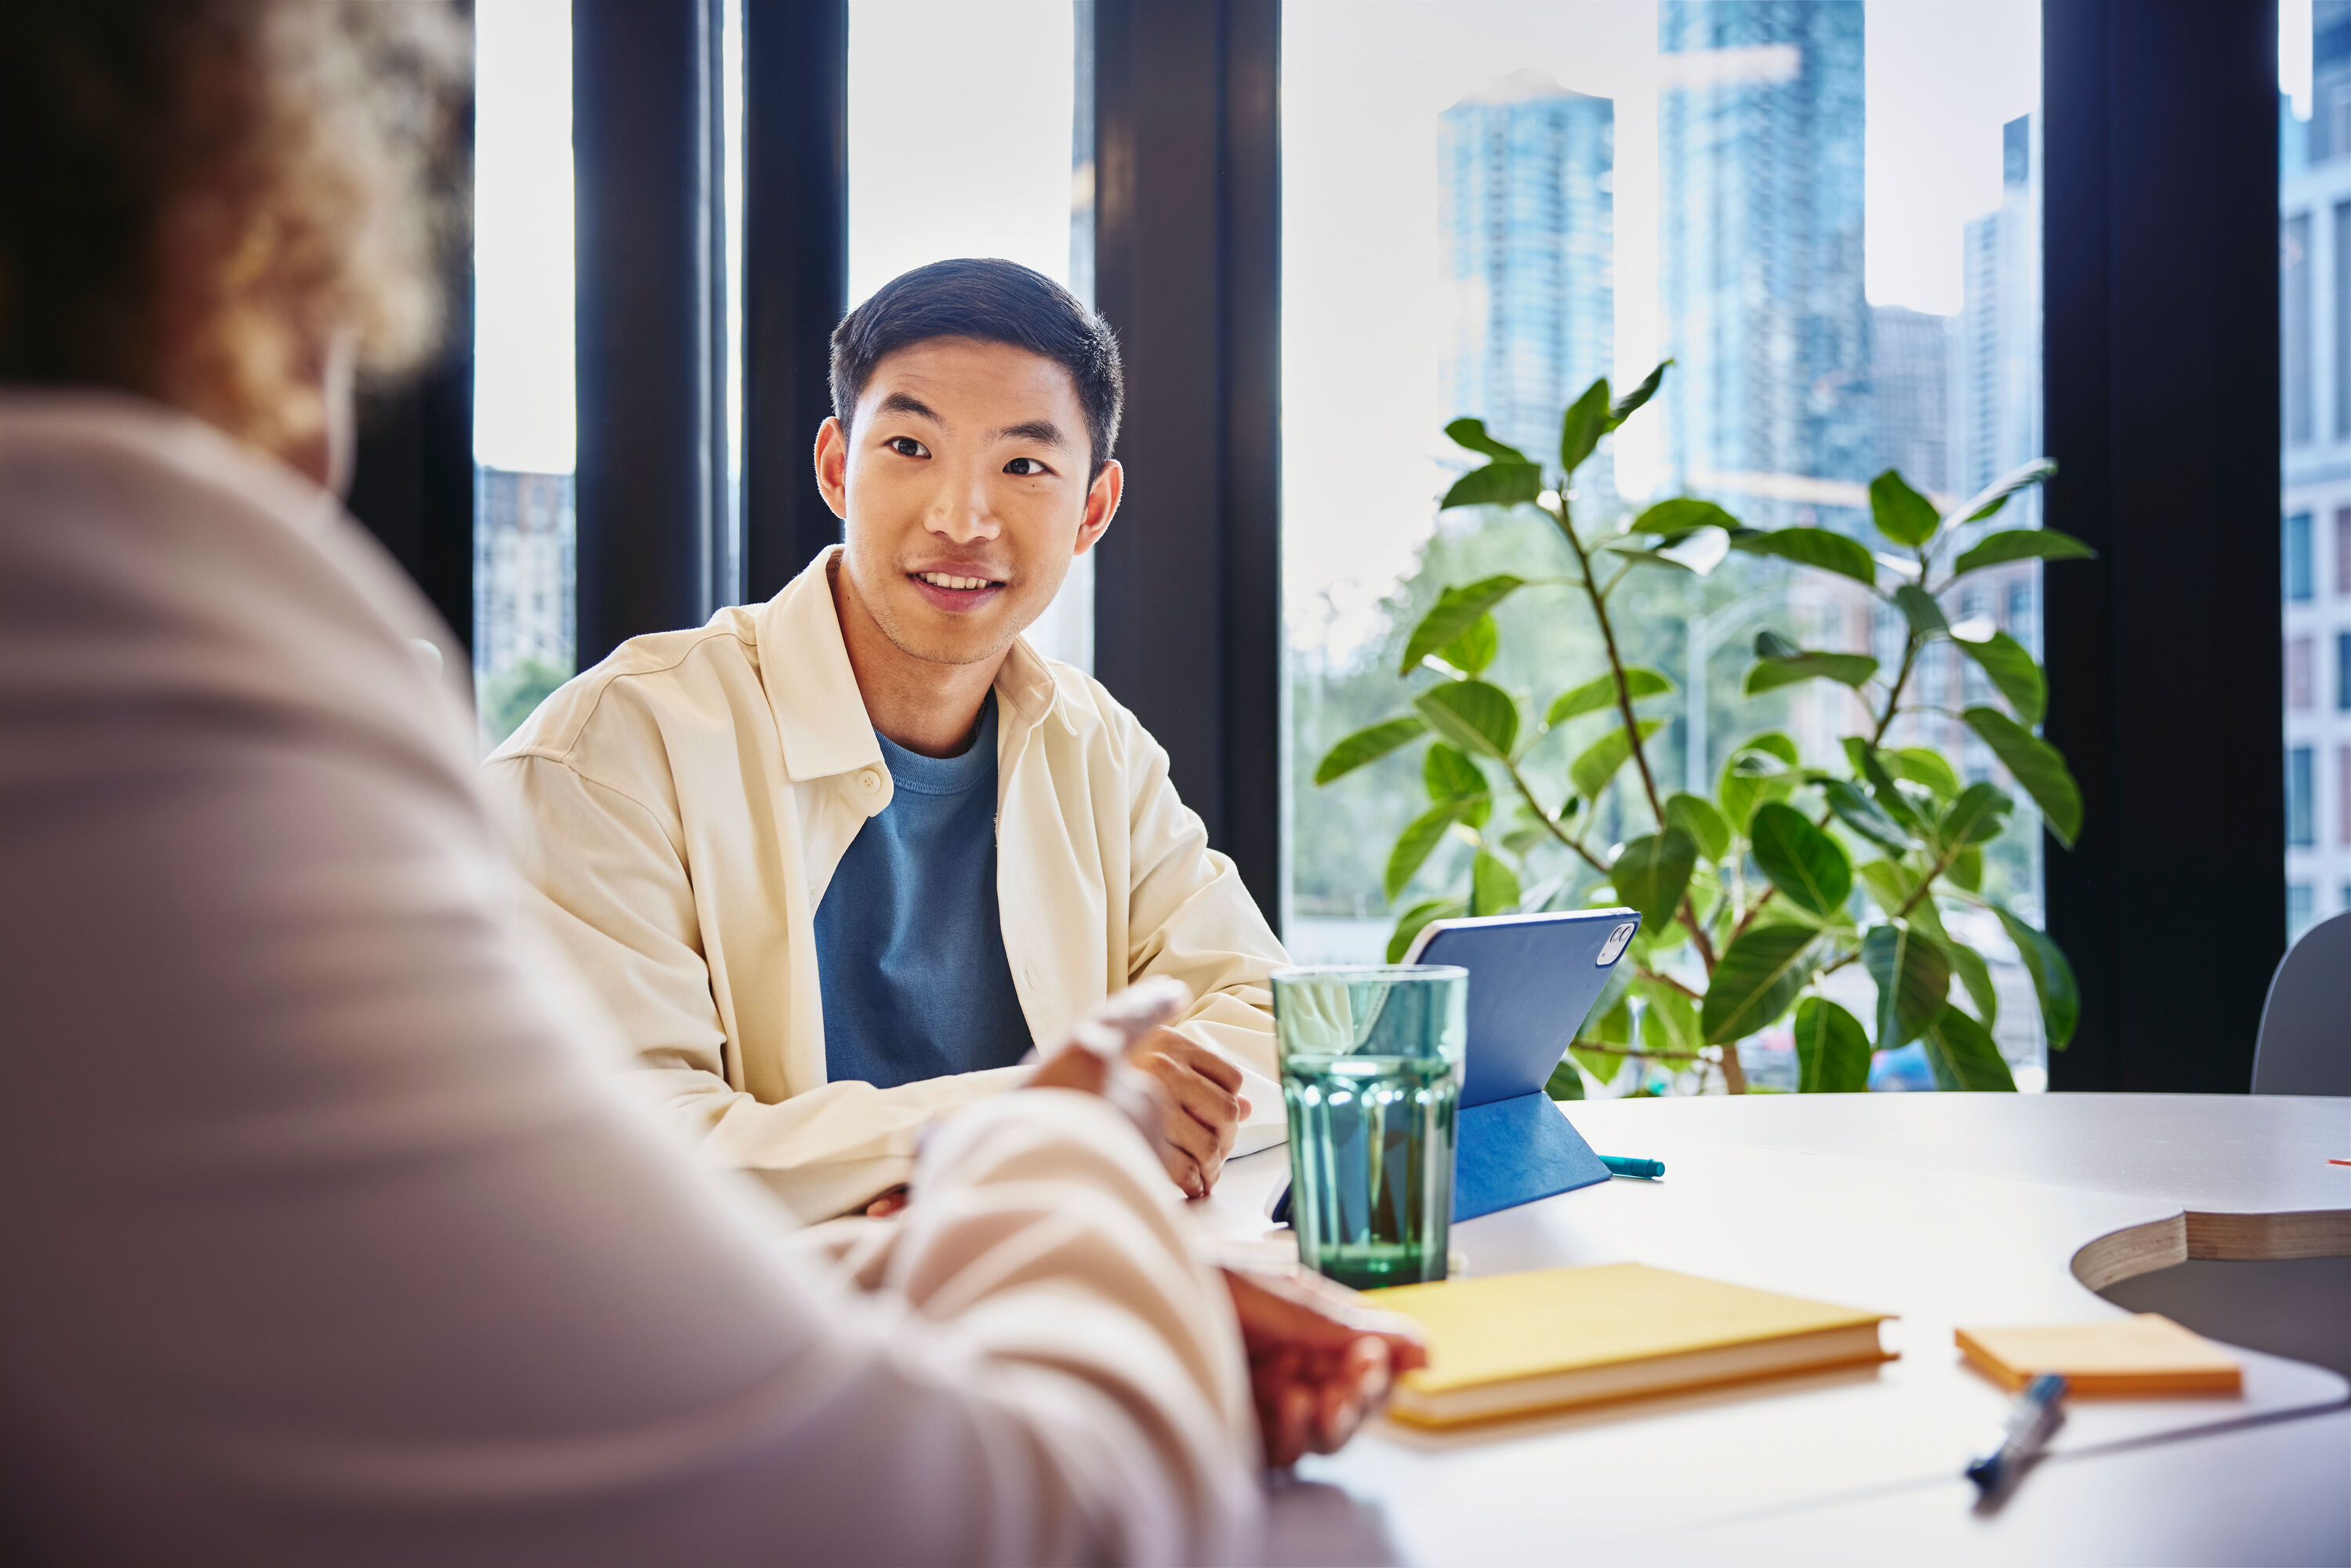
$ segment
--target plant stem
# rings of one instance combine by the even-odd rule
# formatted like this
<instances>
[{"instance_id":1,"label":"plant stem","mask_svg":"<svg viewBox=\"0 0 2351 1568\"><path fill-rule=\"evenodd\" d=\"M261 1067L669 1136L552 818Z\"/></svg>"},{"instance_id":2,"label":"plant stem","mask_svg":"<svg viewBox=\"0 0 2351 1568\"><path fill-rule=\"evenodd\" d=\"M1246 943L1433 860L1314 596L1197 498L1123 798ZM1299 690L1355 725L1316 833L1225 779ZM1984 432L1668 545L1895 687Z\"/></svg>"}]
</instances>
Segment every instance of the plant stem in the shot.
<instances>
[{"instance_id":1,"label":"plant stem","mask_svg":"<svg viewBox=\"0 0 2351 1568\"><path fill-rule=\"evenodd\" d=\"M1603 876L1610 875L1610 868L1595 858L1578 838L1568 835L1550 812L1543 808L1514 762L1507 758L1501 759L1510 779L1531 809L1554 838L1562 844L1578 855Z\"/></svg>"},{"instance_id":2,"label":"plant stem","mask_svg":"<svg viewBox=\"0 0 2351 1568\"><path fill-rule=\"evenodd\" d=\"M1641 978L1661 984L1679 992L1693 1000L1703 1001L1703 994L1671 976L1644 966L1637 972Z\"/></svg>"},{"instance_id":3,"label":"plant stem","mask_svg":"<svg viewBox=\"0 0 2351 1568\"><path fill-rule=\"evenodd\" d=\"M1705 1061L1708 1059L1700 1051L1656 1051L1646 1047L1626 1047L1579 1039L1573 1041L1571 1049L1619 1056L1659 1060Z\"/></svg>"}]
</instances>

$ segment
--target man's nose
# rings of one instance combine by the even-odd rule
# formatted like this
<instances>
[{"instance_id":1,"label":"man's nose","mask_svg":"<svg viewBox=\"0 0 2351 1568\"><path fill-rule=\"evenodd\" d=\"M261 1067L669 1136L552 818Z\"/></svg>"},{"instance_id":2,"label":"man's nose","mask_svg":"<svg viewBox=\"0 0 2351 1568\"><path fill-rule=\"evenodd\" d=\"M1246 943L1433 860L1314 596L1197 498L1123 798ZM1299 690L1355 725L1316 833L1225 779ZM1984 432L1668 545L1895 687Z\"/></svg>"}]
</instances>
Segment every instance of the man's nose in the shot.
<instances>
[{"instance_id":1,"label":"man's nose","mask_svg":"<svg viewBox=\"0 0 2351 1568\"><path fill-rule=\"evenodd\" d=\"M996 538L1001 527L993 512L985 473L957 475L940 486L935 494L925 519L927 529L958 544Z\"/></svg>"}]
</instances>

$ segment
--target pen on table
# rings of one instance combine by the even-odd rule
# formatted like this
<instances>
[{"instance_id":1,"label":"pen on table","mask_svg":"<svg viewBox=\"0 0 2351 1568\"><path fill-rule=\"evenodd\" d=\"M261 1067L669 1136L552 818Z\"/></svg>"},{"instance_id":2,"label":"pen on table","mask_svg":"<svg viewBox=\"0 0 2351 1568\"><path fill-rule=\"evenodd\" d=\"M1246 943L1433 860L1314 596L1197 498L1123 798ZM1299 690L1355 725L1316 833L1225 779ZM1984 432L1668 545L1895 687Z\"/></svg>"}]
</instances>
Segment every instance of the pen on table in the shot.
<instances>
[{"instance_id":1,"label":"pen on table","mask_svg":"<svg viewBox=\"0 0 2351 1568\"><path fill-rule=\"evenodd\" d=\"M1651 1179L1660 1178L1666 1174L1664 1162L1656 1160L1620 1156L1602 1155L1600 1159L1614 1176Z\"/></svg>"},{"instance_id":2,"label":"pen on table","mask_svg":"<svg viewBox=\"0 0 2351 1568\"><path fill-rule=\"evenodd\" d=\"M2060 1403L2067 1385L2064 1376L2049 1372L2034 1377L2019 1396L2004 1422L1997 1445L1989 1452L1970 1461L1963 1472L1987 1497L1999 1491L2042 1446L2063 1421L2064 1414Z\"/></svg>"}]
</instances>

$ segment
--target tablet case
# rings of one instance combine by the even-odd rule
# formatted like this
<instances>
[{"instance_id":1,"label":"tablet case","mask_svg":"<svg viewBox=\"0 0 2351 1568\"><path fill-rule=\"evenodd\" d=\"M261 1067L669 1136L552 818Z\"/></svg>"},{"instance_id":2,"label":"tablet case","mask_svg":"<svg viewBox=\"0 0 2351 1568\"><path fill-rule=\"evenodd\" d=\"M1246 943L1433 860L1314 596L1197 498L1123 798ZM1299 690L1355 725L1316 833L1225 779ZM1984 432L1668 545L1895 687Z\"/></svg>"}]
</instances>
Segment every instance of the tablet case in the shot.
<instances>
[{"instance_id":1,"label":"tablet case","mask_svg":"<svg viewBox=\"0 0 2351 1568\"><path fill-rule=\"evenodd\" d=\"M1405 962L1458 965L1468 971L1464 1085L1456 1120L1455 1223L1606 1180L1611 1174L1543 1090L1545 1084L1604 988L1640 917L1628 908L1435 921L1417 936ZM1287 1222L1289 1196L1285 1191L1271 1218Z\"/></svg>"}]
</instances>

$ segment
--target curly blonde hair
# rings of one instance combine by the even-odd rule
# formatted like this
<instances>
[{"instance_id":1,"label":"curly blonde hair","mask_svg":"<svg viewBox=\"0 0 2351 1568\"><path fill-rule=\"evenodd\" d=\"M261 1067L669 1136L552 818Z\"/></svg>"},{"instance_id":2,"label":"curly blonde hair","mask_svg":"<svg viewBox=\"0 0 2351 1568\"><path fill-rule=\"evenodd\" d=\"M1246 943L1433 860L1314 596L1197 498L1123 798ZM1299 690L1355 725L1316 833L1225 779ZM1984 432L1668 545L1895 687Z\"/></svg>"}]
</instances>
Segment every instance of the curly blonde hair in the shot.
<instances>
[{"instance_id":1,"label":"curly blonde hair","mask_svg":"<svg viewBox=\"0 0 2351 1568\"><path fill-rule=\"evenodd\" d=\"M119 386L179 405L263 448L282 453L317 437L329 416L321 395L323 355L347 339L365 371L396 374L432 348L439 325L441 260L461 231L465 205L456 157L468 31L442 0L11 0L0 8L0 380Z\"/></svg>"}]
</instances>

